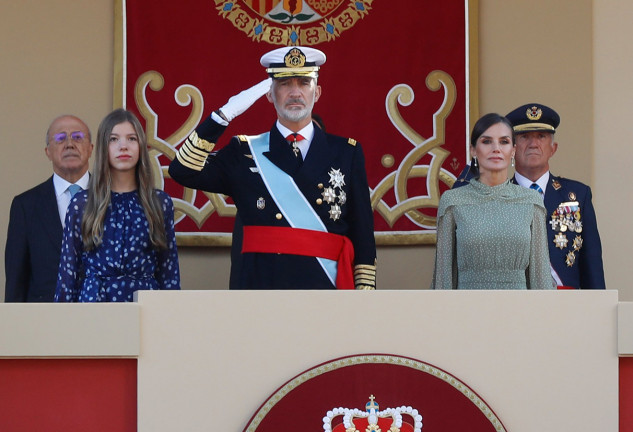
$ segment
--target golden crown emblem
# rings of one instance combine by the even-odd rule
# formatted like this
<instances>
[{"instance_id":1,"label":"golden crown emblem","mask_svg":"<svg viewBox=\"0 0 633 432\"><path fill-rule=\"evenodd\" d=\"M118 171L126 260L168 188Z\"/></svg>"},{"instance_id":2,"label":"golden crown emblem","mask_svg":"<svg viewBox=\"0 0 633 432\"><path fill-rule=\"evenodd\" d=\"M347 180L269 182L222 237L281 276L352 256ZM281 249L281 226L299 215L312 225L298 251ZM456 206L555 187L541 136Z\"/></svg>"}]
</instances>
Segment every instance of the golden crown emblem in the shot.
<instances>
[{"instance_id":1,"label":"golden crown emblem","mask_svg":"<svg viewBox=\"0 0 633 432\"><path fill-rule=\"evenodd\" d=\"M323 428L325 432L421 432L422 426L422 417L417 410L409 406L403 406L395 408L387 408L381 411L373 395L371 395L365 407L365 410L344 408L341 407L330 410L323 419Z\"/></svg>"}]
</instances>

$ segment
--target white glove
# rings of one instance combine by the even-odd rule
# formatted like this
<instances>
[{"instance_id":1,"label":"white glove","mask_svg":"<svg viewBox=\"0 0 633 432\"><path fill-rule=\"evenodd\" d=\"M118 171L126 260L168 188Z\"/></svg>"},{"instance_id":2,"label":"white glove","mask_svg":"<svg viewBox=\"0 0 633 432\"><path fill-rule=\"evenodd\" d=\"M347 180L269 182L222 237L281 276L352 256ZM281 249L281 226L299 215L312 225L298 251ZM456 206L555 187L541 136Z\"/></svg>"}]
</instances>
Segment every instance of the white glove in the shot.
<instances>
[{"instance_id":1,"label":"white glove","mask_svg":"<svg viewBox=\"0 0 633 432\"><path fill-rule=\"evenodd\" d=\"M270 90L272 83L272 78L267 78L267 79L231 97L224 106L221 107L220 110L224 117L229 122L244 112L262 96ZM215 120L217 116L213 116Z\"/></svg>"}]
</instances>

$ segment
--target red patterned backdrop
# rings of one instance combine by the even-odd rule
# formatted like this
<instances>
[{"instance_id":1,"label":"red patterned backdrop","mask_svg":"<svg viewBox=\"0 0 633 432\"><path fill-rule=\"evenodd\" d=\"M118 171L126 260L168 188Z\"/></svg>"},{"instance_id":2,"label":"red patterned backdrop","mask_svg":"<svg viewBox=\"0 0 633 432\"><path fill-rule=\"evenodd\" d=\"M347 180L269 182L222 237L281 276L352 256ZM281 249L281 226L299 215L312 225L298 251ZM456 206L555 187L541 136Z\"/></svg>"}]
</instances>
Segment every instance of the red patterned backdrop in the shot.
<instances>
[{"instance_id":1,"label":"red patterned backdrop","mask_svg":"<svg viewBox=\"0 0 633 432\"><path fill-rule=\"evenodd\" d=\"M159 179L157 186L170 193L178 210L176 228L180 245L229 245L235 209L229 198L185 189L168 178L166 168L179 145L203 117L224 104L229 97L267 77L258 60L263 53L283 45L311 45L323 50L328 57L318 79L324 93L313 110L324 119L328 132L357 139L365 148L378 244L405 244L434 242L435 212L441 192L447 188L465 165L470 106L475 106L476 89L469 85L472 75L469 71L469 23L477 14L469 0L398 0L327 0L187 0L181 1L119 0L116 6L115 104L136 111L145 121ZM227 135L254 134L269 130L275 119L274 108L263 98L230 124ZM228 144L229 135L217 144Z\"/></svg>"}]
</instances>

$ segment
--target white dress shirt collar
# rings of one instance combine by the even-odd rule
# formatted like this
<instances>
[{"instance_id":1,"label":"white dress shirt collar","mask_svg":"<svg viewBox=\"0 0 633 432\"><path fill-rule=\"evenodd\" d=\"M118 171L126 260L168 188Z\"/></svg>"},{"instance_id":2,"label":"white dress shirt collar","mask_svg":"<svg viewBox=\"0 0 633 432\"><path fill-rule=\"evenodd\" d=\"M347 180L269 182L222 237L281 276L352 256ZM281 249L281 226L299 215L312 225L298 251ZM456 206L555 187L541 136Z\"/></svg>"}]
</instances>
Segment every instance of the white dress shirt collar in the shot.
<instances>
[{"instance_id":1,"label":"white dress shirt collar","mask_svg":"<svg viewBox=\"0 0 633 432\"><path fill-rule=\"evenodd\" d=\"M72 184L55 173L53 175L53 181L57 202L60 219L62 223L62 226L65 226L65 218L67 209L71 199L70 193L67 189ZM84 190L88 188L90 177L87 171L75 184L81 186Z\"/></svg>"},{"instance_id":2,"label":"white dress shirt collar","mask_svg":"<svg viewBox=\"0 0 633 432\"><path fill-rule=\"evenodd\" d=\"M312 121L310 123L299 131L297 133L303 136L304 140L298 141L297 145L301 151L302 158L305 159L314 136L314 125ZM279 131L284 138L291 134L295 133L294 132L281 124L278 119L276 125Z\"/></svg>"},{"instance_id":3,"label":"white dress shirt collar","mask_svg":"<svg viewBox=\"0 0 633 432\"><path fill-rule=\"evenodd\" d=\"M522 175L515 171L515 178L518 184L523 187L528 188L534 183L538 184L542 190L544 195L549 181L550 173L549 170L534 182Z\"/></svg>"}]
</instances>

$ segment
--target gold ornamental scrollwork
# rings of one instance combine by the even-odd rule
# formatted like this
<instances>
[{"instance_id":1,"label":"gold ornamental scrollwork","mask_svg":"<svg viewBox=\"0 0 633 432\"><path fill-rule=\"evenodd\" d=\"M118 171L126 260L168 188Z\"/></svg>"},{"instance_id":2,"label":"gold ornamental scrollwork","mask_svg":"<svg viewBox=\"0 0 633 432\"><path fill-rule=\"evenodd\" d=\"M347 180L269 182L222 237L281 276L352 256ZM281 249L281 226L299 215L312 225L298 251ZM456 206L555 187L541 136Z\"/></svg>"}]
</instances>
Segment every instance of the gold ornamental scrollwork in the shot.
<instances>
[{"instance_id":1,"label":"gold ornamental scrollwork","mask_svg":"<svg viewBox=\"0 0 633 432\"><path fill-rule=\"evenodd\" d=\"M439 203L440 194L439 181L451 187L455 180L455 176L441 167L450 152L441 147L445 142L445 120L453 109L456 99L456 86L451 76L443 71L435 70L426 77L426 87L433 91L444 89L444 100L433 116L433 136L425 138L406 122L398 109L398 105L408 106L414 101L414 93L410 86L403 84L396 85L391 89L386 98L387 114L395 128L414 146L403 158L396 170L385 176L371 192L372 207L391 226L404 215L422 229L434 229L436 225L436 217L423 212L423 209L436 209ZM379 244L428 243L434 242L434 233L396 235L391 233L378 233L377 238ZM410 178L426 178L427 195L409 196L408 185ZM382 198L393 188L396 204L390 207ZM432 158L428 165L418 163L427 154ZM393 157L385 155L382 163L386 166L384 161L393 162ZM408 241L402 242L402 236L409 237Z\"/></svg>"},{"instance_id":2,"label":"gold ornamental scrollwork","mask_svg":"<svg viewBox=\"0 0 633 432\"><path fill-rule=\"evenodd\" d=\"M372 208L391 226L403 216L421 228L420 232L395 234L387 232L377 234L377 244L408 244L431 243L435 240L434 232L424 232L435 228L436 220L435 216L425 213L423 209L436 209L439 203L441 182L451 187L456 177L441 167L450 153L442 147L445 141L445 121L451 112L456 101L456 86L451 77L443 71L433 71L426 78L426 87L433 91L445 90L443 102L433 115L433 135L428 138L422 136L404 120L399 110L399 105L408 106L414 101L414 93L410 86L403 84L395 85L386 96L387 114L393 125L413 146L395 169L382 179L370 193ZM190 85L181 85L175 92L175 101L181 106L191 106L191 112L188 118L172 135L165 139L158 137L159 115L152 109L146 97L148 89L157 92L164 88L164 78L158 71L147 71L136 82L134 96L139 111L146 121L146 132L150 150L151 161L155 176L156 187L164 190L164 180L169 177L167 166L162 166L159 159L162 154L170 161L174 159L177 147L195 128L200 122L204 106L203 97L198 89ZM235 206L227 202L227 196L185 188L181 198L173 198L176 223L189 216L199 228L216 212L221 217L233 217L236 213ZM208 245L223 246L230 245L231 239L230 234L210 233L177 233L179 245ZM427 194L412 196L408 188L409 180L414 178L426 178ZM393 189L396 205L389 206L382 198ZM200 192L207 198L200 207L195 203ZM393 162L393 155L383 155L383 165ZM430 164L419 164L424 155L431 155Z\"/></svg>"},{"instance_id":3,"label":"gold ornamental scrollwork","mask_svg":"<svg viewBox=\"0 0 633 432\"><path fill-rule=\"evenodd\" d=\"M191 112L187 120L168 139L163 139L158 136L158 126L159 116L150 106L146 96L147 89L157 92L162 90L164 86L164 78L158 71L147 71L139 77L135 85L134 95L137 108L145 120L148 143L151 147L150 152L150 159L155 179L155 188L164 189L164 179L169 178L168 167L161 165L159 158L162 154L171 161L174 159L177 147L195 128L200 122L204 108L203 97L198 89L190 85L181 85L175 92L176 103L181 106L192 106ZM176 223L189 216L196 224L200 228L214 212L223 217L233 217L236 213L235 205L227 203L225 195L197 191L189 188L184 188L182 198L173 198ZM209 245L226 246L231 244L230 236L213 236L198 234L177 233L178 245ZM195 203L198 193L203 193L208 200L201 207L197 207Z\"/></svg>"}]
</instances>

